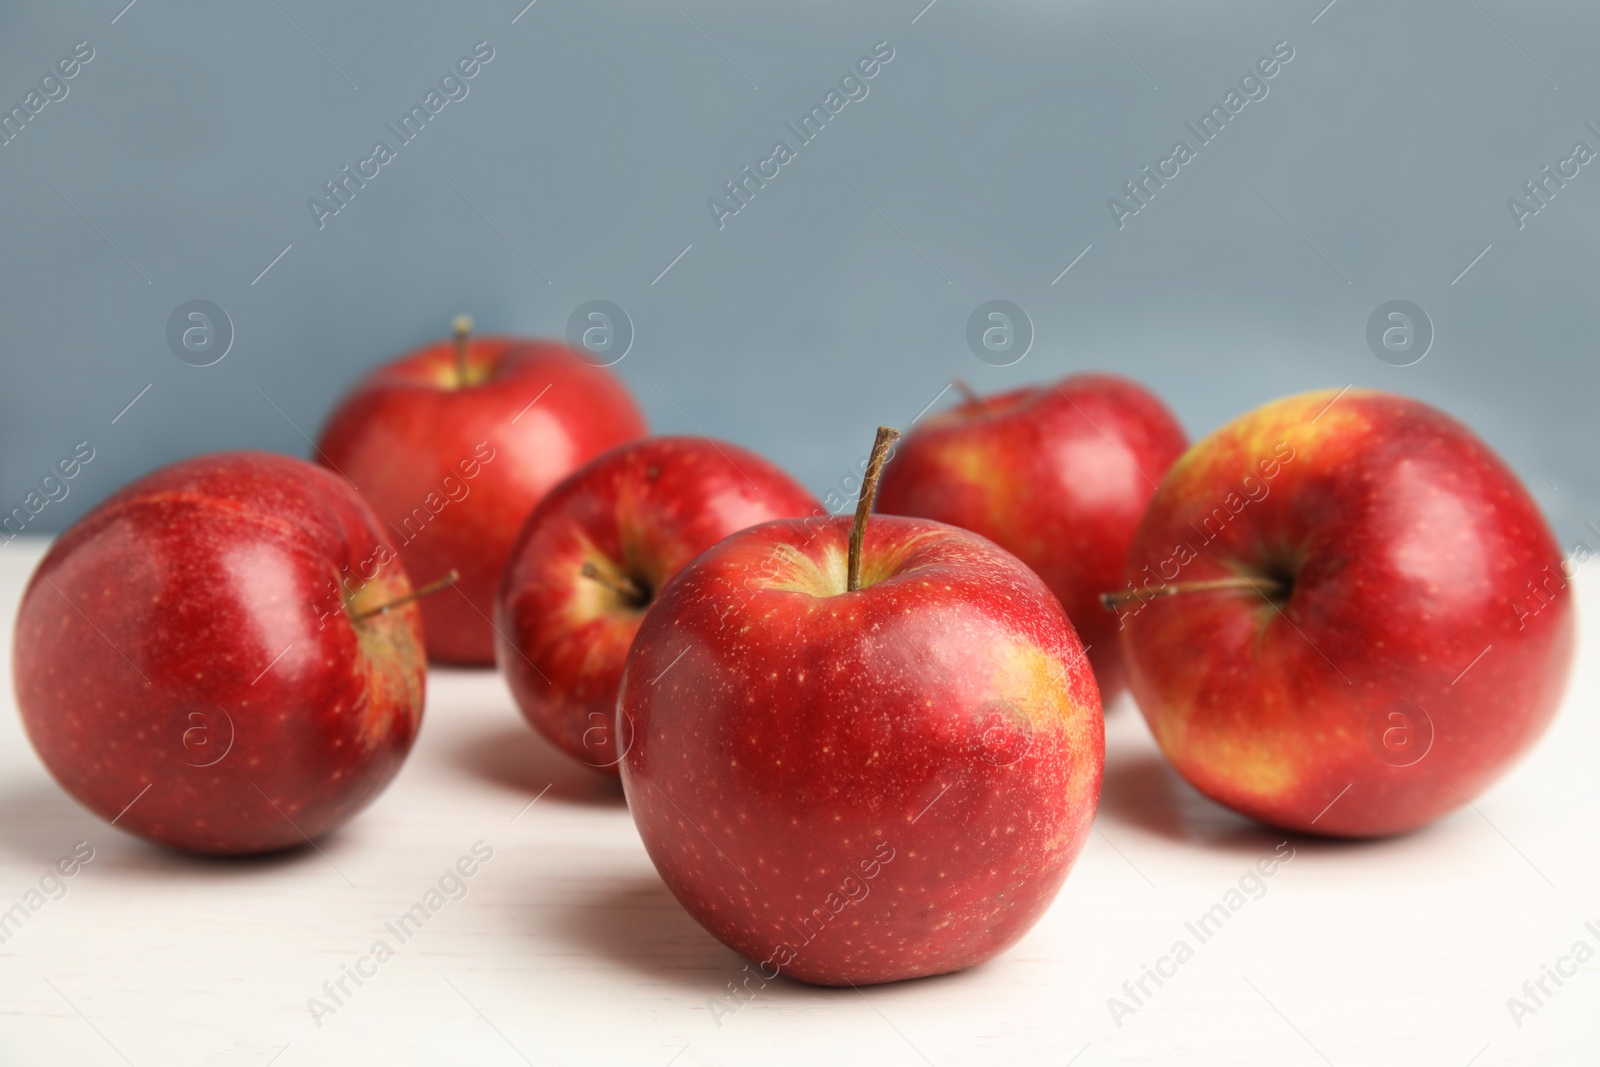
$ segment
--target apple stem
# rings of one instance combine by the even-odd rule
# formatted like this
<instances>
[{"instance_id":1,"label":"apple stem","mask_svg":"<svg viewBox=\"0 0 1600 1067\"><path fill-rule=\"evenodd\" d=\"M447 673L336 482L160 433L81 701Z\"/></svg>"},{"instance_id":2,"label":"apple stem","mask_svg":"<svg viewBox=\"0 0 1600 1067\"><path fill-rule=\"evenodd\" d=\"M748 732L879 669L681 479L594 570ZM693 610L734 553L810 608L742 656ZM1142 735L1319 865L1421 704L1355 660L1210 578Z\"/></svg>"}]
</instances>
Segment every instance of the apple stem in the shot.
<instances>
[{"instance_id":1,"label":"apple stem","mask_svg":"<svg viewBox=\"0 0 1600 1067\"><path fill-rule=\"evenodd\" d=\"M465 314L458 314L452 321L452 331L454 343L454 351L459 384L464 387L468 384L467 354L469 338L474 325L472 316Z\"/></svg>"},{"instance_id":2,"label":"apple stem","mask_svg":"<svg viewBox=\"0 0 1600 1067\"><path fill-rule=\"evenodd\" d=\"M1131 603L1142 602L1180 594L1227 590L1246 589L1253 590L1269 598L1280 598L1288 592L1288 585L1276 579L1239 576L1235 577L1177 583L1169 583L1153 589L1133 589L1100 595L1100 601L1105 610L1114 612Z\"/></svg>"},{"instance_id":3,"label":"apple stem","mask_svg":"<svg viewBox=\"0 0 1600 1067\"><path fill-rule=\"evenodd\" d=\"M648 601L649 595L645 589L627 575L612 576L603 572L591 561L585 561L580 569L582 576L603 585L634 605L643 605Z\"/></svg>"},{"instance_id":4,"label":"apple stem","mask_svg":"<svg viewBox=\"0 0 1600 1067\"><path fill-rule=\"evenodd\" d=\"M353 616L351 622L360 622L372 617L386 613L392 609L436 592L456 582L460 576L458 571L452 568L446 575L411 592L386 603Z\"/></svg>"},{"instance_id":5,"label":"apple stem","mask_svg":"<svg viewBox=\"0 0 1600 1067\"><path fill-rule=\"evenodd\" d=\"M961 394L965 403L971 405L979 405L983 404L983 398L962 379L954 378L951 385Z\"/></svg>"},{"instance_id":6,"label":"apple stem","mask_svg":"<svg viewBox=\"0 0 1600 1067\"><path fill-rule=\"evenodd\" d=\"M872 509L883 467L892 446L901 436L898 430L881 425L877 431L874 443L863 479L850 534L847 564L847 591L857 591L860 587L860 576L862 547L867 521Z\"/></svg>"}]
</instances>

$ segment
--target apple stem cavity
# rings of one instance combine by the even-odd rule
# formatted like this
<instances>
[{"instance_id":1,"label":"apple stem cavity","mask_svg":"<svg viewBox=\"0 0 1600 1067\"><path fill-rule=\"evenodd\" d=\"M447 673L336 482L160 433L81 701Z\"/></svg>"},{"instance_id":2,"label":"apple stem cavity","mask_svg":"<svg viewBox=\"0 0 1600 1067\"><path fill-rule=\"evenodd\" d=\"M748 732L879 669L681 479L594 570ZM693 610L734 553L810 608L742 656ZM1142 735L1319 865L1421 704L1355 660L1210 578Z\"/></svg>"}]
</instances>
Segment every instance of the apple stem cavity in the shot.
<instances>
[{"instance_id":1,"label":"apple stem cavity","mask_svg":"<svg viewBox=\"0 0 1600 1067\"><path fill-rule=\"evenodd\" d=\"M1115 613L1130 604L1147 602L1165 597L1183 594L1232 590L1253 590L1269 600L1276 601L1284 599L1290 591L1289 584L1276 578L1264 577L1237 576L1226 578L1165 584L1155 588L1132 589L1100 595L1100 602L1106 611Z\"/></svg>"},{"instance_id":2,"label":"apple stem cavity","mask_svg":"<svg viewBox=\"0 0 1600 1067\"><path fill-rule=\"evenodd\" d=\"M847 566L847 591L859 591L862 547L867 521L872 509L881 475L891 447L901 436L898 430L890 427L879 426L864 476L850 533Z\"/></svg>"},{"instance_id":3,"label":"apple stem cavity","mask_svg":"<svg viewBox=\"0 0 1600 1067\"><path fill-rule=\"evenodd\" d=\"M954 378L951 384L962 397L965 404L970 405L982 405L983 399L971 386L962 379Z\"/></svg>"},{"instance_id":4,"label":"apple stem cavity","mask_svg":"<svg viewBox=\"0 0 1600 1067\"><path fill-rule=\"evenodd\" d=\"M602 571L591 561L585 561L580 569L582 576L610 589L632 607L642 607L650 601L650 593L646 588L625 574L611 575Z\"/></svg>"},{"instance_id":5,"label":"apple stem cavity","mask_svg":"<svg viewBox=\"0 0 1600 1067\"><path fill-rule=\"evenodd\" d=\"M384 614L395 608L429 595L455 583L460 577L459 572L453 567L446 575L411 592L379 606L352 616L352 622L358 623L379 615Z\"/></svg>"},{"instance_id":6,"label":"apple stem cavity","mask_svg":"<svg viewBox=\"0 0 1600 1067\"><path fill-rule=\"evenodd\" d=\"M465 314L458 314L452 321L452 332L454 344L454 352L459 385L464 388L468 383L468 343L474 324L472 316Z\"/></svg>"}]
</instances>

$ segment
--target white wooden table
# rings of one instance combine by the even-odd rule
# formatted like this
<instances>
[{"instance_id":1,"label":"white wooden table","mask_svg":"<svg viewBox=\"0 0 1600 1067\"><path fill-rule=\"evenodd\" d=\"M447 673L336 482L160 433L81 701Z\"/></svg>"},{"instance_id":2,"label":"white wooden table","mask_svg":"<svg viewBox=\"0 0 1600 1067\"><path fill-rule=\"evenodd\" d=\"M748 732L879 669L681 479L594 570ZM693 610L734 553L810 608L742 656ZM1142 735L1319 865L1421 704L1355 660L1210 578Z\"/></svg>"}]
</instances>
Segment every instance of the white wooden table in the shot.
<instances>
[{"instance_id":1,"label":"white wooden table","mask_svg":"<svg viewBox=\"0 0 1600 1067\"><path fill-rule=\"evenodd\" d=\"M1600 728L1592 641L1556 724L1531 757L1476 805L1405 839L1353 844L1293 839L1294 857L1204 945L1185 930L1285 838L1204 801L1166 769L1131 703L1109 715L1107 779L1096 831L1047 918L1011 953L973 972L857 992L774 982L732 1015L709 1010L744 964L687 918L654 874L615 784L568 762L525 727L496 673L435 671L421 739L403 772L378 803L316 849L243 862L194 859L145 844L89 816L51 782L24 738L6 676L0 722L0 912L14 904L82 840L95 857L0 948L0 1064L536 1064L1077 1064L1600 1064L1600 957L1579 966L1517 1025L1506 1003L1583 941L1600 952ZM387 928L481 840L494 855L404 944ZM1107 1003L1183 937L1196 951L1132 1013L1114 1020ZM0 549L0 611L8 650L15 603L43 545L20 540ZM1580 619L1600 611L1600 568L1579 575ZM323 988L358 967L370 974L336 1005ZM366 957L380 938L396 949L383 963ZM315 996L336 1009L317 1021L306 1005Z\"/></svg>"}]
</instances>

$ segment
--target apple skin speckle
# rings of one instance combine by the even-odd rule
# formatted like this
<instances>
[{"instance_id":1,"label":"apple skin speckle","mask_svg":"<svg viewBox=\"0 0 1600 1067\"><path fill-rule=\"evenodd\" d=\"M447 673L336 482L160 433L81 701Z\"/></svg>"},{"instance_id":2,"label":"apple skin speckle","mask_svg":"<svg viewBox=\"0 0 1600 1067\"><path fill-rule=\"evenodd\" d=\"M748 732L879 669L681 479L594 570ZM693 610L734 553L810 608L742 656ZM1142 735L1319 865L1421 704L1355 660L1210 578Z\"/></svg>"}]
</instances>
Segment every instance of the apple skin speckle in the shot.
<instances>
[{"instance_id":1,"label":"apple skin speckle","mask_svg":"<svg viewBox=\"0 0 1600 1067\"><path fill-rule=\"evenodd\" d=\"M849 519L771 522L736 534L706 552L678 575L646 618L630 654L619 699L619 733L632 741L622 764L623 787L646 847L671 892L710 933L764 968L819 985L863 985L944 973L981 964L1023 937L1055 898L1090 829L1102 782L1104 734L1099 691L1079 639L1051 591L1022 562L977 534L928 520L876 516L866 526L861 589L844 591Z\"/></svg>"},{"instance_id":2,"label":"apple skin speckle","mask_svg":"<svg viewBox=\"0 0 1600 1067\"><path fill-rule=\"evenodd\" d=\"M1560 705L1575 653L1574 600L1557 542L1532 497L1505 463L1466 425L1419 401L1363 388L1286 397L1242 416L1193 447L1167 473L1135 538L1125 576L1129 589L1244 576L1290 583L1276 602L1247 588L1163 596L1121 610L1122 639L1134 695L1165 755L1197 790L1247 816L1293 831L1348 837L1387 835L1414 830L1466 804L1505 772L1540 736Z\"/></svg>"},{"instance_id":3,"label":"apple skin speckle","mask_svg":"<svg viewBox=\"0 0 1600 1067\"><path fill-rule=\"evenodd\" d=\"M543 735L574 758L614 776L620 756L613 728L617 693L630 645L655 595L685 564L725 537L747 527L779 518L826 514L811 494L773 463L733 444L697 437L660 436L621 445L590 462L558 484L533 511L510 553L495 601L496 659L521 712ZM619 580L630 583L643 597L628 597L614 587ZM584 576L586 563L607 581Z\"/></svg>"},{"instance_id":4,"label":"apple skin speckle","mask_svg":"<svg viewBox=\"0 0 1600 1067\"><path fill-rule=\"evenodd\" d=\"M1056 594L1085 644L1106 704L1124 689L1125 673L1114 620L1098 603L1099 594L1120 584L1130 544L1159 479L1189 444L1177 419L1158 397L1137 383L1117 375L1090 373L975 399L923 419L899 444L885 469L877 501L879 513L922 517L965 527L993 540L1033 569Z\"/></svg>"},{"instance_id":5,"label":"apple skin speckle","mask_svg":"<svg viewBox=\"0 0 1600 1067\"><path fill-rule=\"evenodd\" d=\"M23 596L14 637L14 679L24 727L47 769L77 801L123 830L172 847L201 853L240 854L284 849L330 833L376 797L397 772L421 725L425 667L420 614L415 601L357 621L355 616L412 591L404 569L383 540L375 517L347 482L326 470L289 457L256 451L202 456L155 471L111 496L58 539L38 566Z\"/></svg>"},{"instance_id":6,"label":"apple skin speckle","mask_svg":"<svg viewBox=\"0 0 1600 1067\"><path fill-rule=\"evenodd\" d=\"M393 536L409 573L427 583L455 569L461 576L450 591L421 601L430 658L440 662L492 667L495 653L491 616L497 584L514 540L530 512L557 482L599 453L647 433L645 420L624 384L610 371L590 364L562 343L506 337L473 337L467 345L467 383L461 383L453 341L432 344L379 367L358 382L330 416L317 440L317 460L354 483Z\"/></svg>"}]
</instances>

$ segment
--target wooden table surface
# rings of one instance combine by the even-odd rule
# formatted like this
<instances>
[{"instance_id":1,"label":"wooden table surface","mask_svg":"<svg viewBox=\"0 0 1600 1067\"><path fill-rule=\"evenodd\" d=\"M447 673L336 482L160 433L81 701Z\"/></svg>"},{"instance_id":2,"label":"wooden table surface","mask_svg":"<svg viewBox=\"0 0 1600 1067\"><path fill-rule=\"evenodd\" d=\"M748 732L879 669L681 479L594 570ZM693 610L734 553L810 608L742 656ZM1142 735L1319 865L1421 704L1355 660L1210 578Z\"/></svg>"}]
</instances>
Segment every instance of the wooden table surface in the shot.
<instances>
[{"instance_id":1,"label":"wooden table surface","mask_svg":"<svg viewBox=\"0 0 1600 1067\"><path fill-rule=\"evenodd\" d=\"M744 962L701 930L667 893L645 855L617 785L567 761L525 727L495 672L434 671L421 740L398 778L372 807L317 848L243 862L196 859L145 844L88 815L52 783L22 734L7 673L0 722L0 913L27 899L61 857L93 855L0 944L0 1063L97 1065L510 1064L766 1065L777 1064L1369 1064L1600 1064L1600 961L1574 949L1600 952L1600 734L1592 641L1586 643L1562 714L1531 756L1474 805L1410 837L1360 844L1289 838L1203 800L1165 767L1134 707L1124 701L1109 714L1106 785L1095 830L1058 900L1034 931L1005 956L968 973L859 991L814 989L779 979L746 1003L726 996ZM19 540L0 550L0 612L7 649L16 602L44 544ZM1125 990L1181 938L1194 952L1135 1005ZM1202 943L1186 927L1242 886L1243 903ZM1579 573L1580 621L1600 608L1600 567ZM416 903L438 904L420 928L390 929ZM1249 878L1261 858L1293 851L1268 880ZM474 857L470 879L446 876L462 857ZM1545 981L1537 1006L1522 987ZM1512 1015L1513 996L1534 1009Z\"/></svg>"}]
</instances>

